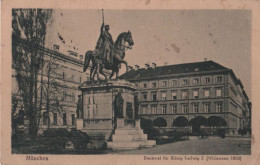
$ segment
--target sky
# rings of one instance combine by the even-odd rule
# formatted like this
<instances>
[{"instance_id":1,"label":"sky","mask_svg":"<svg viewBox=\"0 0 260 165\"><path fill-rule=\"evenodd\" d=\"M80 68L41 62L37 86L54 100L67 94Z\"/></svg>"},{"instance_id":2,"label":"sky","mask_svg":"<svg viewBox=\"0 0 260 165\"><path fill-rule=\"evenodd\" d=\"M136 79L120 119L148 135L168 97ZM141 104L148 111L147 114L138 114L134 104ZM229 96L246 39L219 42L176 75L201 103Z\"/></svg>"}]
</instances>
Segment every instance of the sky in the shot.
<instances>
[{"instance_id":1,"label":"sky","mask_svg":"<svg viewBox=\"0 0 260 165\"><path fill-rule=\"evenodd\" d=\"M110 24L110 33L115 41L120 33L130 30L135 44L132 50L126 51L125 59L130 66L138 65L143 68L146 63L155 63L159 66L203 61L205 57L233 70L237 77L240 78L250 99L251 97L251 26L251 12L248 10L104 10L105 24ZM54 10L53 19L52 23L48 25L46 46L52 48L53 43L60 45L60 51L66 54L68 50L74 50L80 54L84 55L86 51L94 49L98 38L100 34L100 29L102 22L102 17L101 10L79 10L64 9L60 10ZM124 65L120 73L121 74L125 73ZM65 43L60 38L61 36Z\"/></svg>"}]
</instances>

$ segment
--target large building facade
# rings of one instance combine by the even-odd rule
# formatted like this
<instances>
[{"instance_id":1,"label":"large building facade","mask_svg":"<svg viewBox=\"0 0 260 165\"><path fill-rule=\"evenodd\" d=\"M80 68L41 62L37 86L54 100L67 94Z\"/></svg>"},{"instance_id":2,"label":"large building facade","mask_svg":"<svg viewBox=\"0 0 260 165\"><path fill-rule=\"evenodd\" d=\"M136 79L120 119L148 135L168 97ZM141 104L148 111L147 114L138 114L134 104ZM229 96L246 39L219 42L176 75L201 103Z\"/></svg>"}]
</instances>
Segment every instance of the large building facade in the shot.
<instances>
[{"instance_id":1,"label":"large building facade","mask_svg":"<svg viewBox=\"0 0 260 165\"><path fill-rule=\"evenodd\" d=\"M76 111L77 107L78 97L81 93L78 89L79 85L83 82L89 80L89 72L83 73L83 56L73 51L69 51L66 53L61 53L58 45L53 45L53 49L43 48L38 49L43 53L43 57L44 65L42 70L39 70L38 79L38 105L36 105L40 108L39 121L39 133L48 128L65 128L70 129L75 127L76 119L77 116ZM20 92L19 87L17 80L17 72L13 66L12 73L12 96L17 101L12 103L13 105L16 104L16 111L14 115L18 116L23 120L21 126L26 126L29 118L25 115L27 111L23 105L23 99ZM22 40L13 40L13 49L21 50L27 47L26 42Z\"/></svg>"},{"instance_id":2,"label":"large building facade","mask_svg":"<svg viewBox=\"0 0 260 165\"><path fill-rule=\"evenodd\" d=\"M138 88L137 94L139 101L138 113L140 117L153 120L159 117L165 118L167 124L166 128L174 128L174 120L183 117L190 121L196 118L200 119L202 118L207 119L213 116L225 120L223 125L229 133L235 133L240 129L249 127L250 123L249 115L251 111L249 99L245 91L241 81L237 78L232 70L212 61L200 62L165 66L157 67L154 62L151 67L147 64L144 69L137 66L121 76L120 78L135 82Z\"/></svg>"}]
</instances>

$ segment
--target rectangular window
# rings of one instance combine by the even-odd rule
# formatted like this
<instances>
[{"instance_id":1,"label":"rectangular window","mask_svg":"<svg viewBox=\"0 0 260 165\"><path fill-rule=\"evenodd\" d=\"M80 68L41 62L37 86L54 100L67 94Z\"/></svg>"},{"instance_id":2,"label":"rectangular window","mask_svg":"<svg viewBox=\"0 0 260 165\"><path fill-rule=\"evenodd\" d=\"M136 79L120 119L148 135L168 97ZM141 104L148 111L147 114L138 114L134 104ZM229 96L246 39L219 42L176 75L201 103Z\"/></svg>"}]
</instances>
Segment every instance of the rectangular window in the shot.
<instances>
[{"instance_id":1,"label":"rectangular window","mask_svg":"<svg viewBox=\"0 0 260 165\"><path fill-rule=\"evenodd\" d=\"M166 87L167 82L165 81L162 82L162 87Z\"/></svg>"},{"instance_id":2,"label":"rectangular window","mask_svg":"<svg viewBox=\"0 0 260 165\"><path fill-rule=\"evenodd\" d=\"M156 93L152 93L152 101L156 101L157 99L157 94Z\"/></svg>"},{"instance_id":3,"label":"rectangular window","mask_svg":"<svg viewBox=\"0 0 260 165\"><path fill-rule=\"evenodd\" d=\"M172 86L177 86L177 80L172 80L171 83Z\"/></svg>"},{"instance_id":4,"label":"rectangular window","mask_svg":"<svg viewBox=\"0 0 260 165\"><path fill-rule=\"evenodd\" d=\"M216 81L218 82L222 82L222 76L217 76Z\"/></svg>"},{"instance_id":5,"label":"rectangular window","mask_svg":"<svg viewBox=\"0 0 260 165\"><path fill-rule=\"evenodd\" d=\"M176 100L177 98L177 92L176 91L172 91L172 100Z\"/></svg>"},{"instance_id":6,"label":"rectangular window","mask_svg":"<svg viewBox=\"0 0 260 165\"><path fill-rule=\"evenodd\" d=\"M182 83L183 85L187 85L188 84L188 80L187 79L183 79Z\"/></svg>"},{"instance_id":7,"label":"rectangular window","mask_svg":"<svg viewBox=\"0 0 260 165\"><path fill-rule=\"evenodd\" d=\"M67 117L66 113L63 113L63 125L67 125Z\"/></svg>"},{"instance_id":8,"label":"rectangular window","mask_svg":"<svg viewBox=\"0 0 260 165\"><path fill-rule=\"evenodd\" d=\"M47 112L43 112L43 125L47 125L48 123L48 113Z\"/></svg>"},{"instance_id":9,"label":"rectangular window","mask_svg":"<svg viewBox=\"0 0 260 165\"><path fill-rule=\"evenodd\" d=\"M199 105L197 104L193 104L193 111L194 113L198 113L199 111Z\"/></svg>"},{"instance_id":10,"label":"rectangular window","mask_svg":"<svg viewBox=\"0 0 260 165\"><path fill-rule=\"evenodd\" d=\"M207 88L204 92L204 96L205 98L209 98L210 96L209 90Z\"/></svg>"},{"instance_id":11,"label":"rectangular window","mask_svg":"<svg viewBox=\"0 0 260 165\"><path fill-rule=\"evenodd\" d=\"M216 106L216 112L223 112L223 108L222 103L217 103Z\"/></svg>"},{"instance_id":12,"label":"rectangular window","mask_svg":"<svg viewBox=\"0 0 260 165\"><path fill-rule=\"evenodd\" d=\"M143 88L147 88L147 84L145 82L143 85Z\"/></svg>"},{"instance_id":13,"label":"rectangular window","mask_svg":"<svg viewBox=\"0 0 260 165\"><path fill-rule=\"evenodd\" d=\"M166 100L167 96L166 97L166 92L163 92L162 94L162 98L160 99L165 100Z\"/></svg>"},{"instance_id":14,"label":"rectangular window","mask_svg":"<svg viewBox=\"0 0 260 165\"><path fill-rule=\"evenodd\" d=\"M176 114L177 112L177 106L178 105L174 104L171 106L172 110L172 114Z\"/></svg>"},{"instance_id":15,"label":"rectangular window","mask_svg":"<svg viewBox=\"0 0 260 165\"><path fill-rule=\"evenodd\" d=\"M80 76L79 82L81 83L82 81L82 77Z\"/></svg>"},{"instance_id":16,"label":"rectangular window","mask_svg":"<svg viewBox=\"0 0 260 165\"><path fill-rule=\"evenodd\" d=\"M205 79L205 83L210 83L210 77L206 77Z\"/></svg>"},{"instance_id":17,"label":"rectangular window","mask_svg":"<svg viewBox=\"0 0 260 165\"><path fill-rule=\"evenodd\" d=\"M199 91L198 90L194 90L193 93L193 98L199 98Z\"/></svg>"},{"instance_id":18,"label":"rectangular window","mask_svg":"<svg viewBox=\"0 0 260 165\"><path fill-rule=\"evenodd\" d=\"M222 90L220 89L216 89L216 97L221 97L222 95Z\"/></svg>"},{"instance_id":19,"label":"rectangular window","mask_svg":"<svg viewBox=\"0 0 260 165\"><path fill-rule=\"evenodd\" d=\"M188 113L188 105L187 104L183 104L182 107L182 112L184 113Z\"/></svg>"},{"instance_id":20,"label":"rectangular window","mask_svg":"<svg viewBox=\"0 0 260 165\"><path fill-rule=\"evenodd\" d=\"M72 114L71 117L72 125L75 125L75 114Z\"/></svg>"},{"instance_id":21,"label":"rectangular window","mask_svg":"<svg viewBox=\"0 0 260 165\"><path fill-rule=\"evenodd\" d=\"M194 84L198 84L199 83L199 79L198 78L194 78L193 81Z\"/></svg>"},{"instance_id":22,"label":"rectangular window","mask_svg":"<svg viewBox=\"0 0 260 165\"><path fill-rule=\"evenodd\" d=\"M210 113L210 105L211 104L207 103L205 104L204 105L204 109L205 113Z\"/></svg>"},{"instance_id":23,"label":"rectangular window","mask_svg":"<svg viewBox=\"0 0 260 165\"><path fill-rule=\"evenodd\" d=\"M63 72L62 77L64 80L66 78L66 74L67 73Z\"/></svg>"},{"instance_id":24,"label":"rectangular window","mask_svg":"<svg viewBox=\"0 0 260 165\"><path fill-rule=\"evenodd\" d=\"M183 91L182 94L182 99L188 99L188 92L187 91Z\"/></svg>"},{"instance_id":25,"label":"rectangular window","mask_svg":"<svg viewBox=\"0 0 260 165\"><path fill-rule=\"evenodd\" d=\"M162 114L166 114L167 112L167 105L163 105L162 108Z\"/></svg>"},{"instance_id":26,"label":"rectangular window","mask_svg":"<svg viewBox=\"0 0 260 165\"><path fill-rule=\"evenodd\" d=\"M152 110L152 114L157 114L157 106L155 105L153 105L151 106Z\"/></svg>"},{"instance_id":27,"label":"rectangular window","mask_svg":"<svg viewBox=\"0 0 260 165\"><path fill-rule=\"evenodd\" d=\"M147 101L147 94L143 94L143 101Z\"/></svg>"},{"instance_id":28,"label":"rectangular window","mask_svg":"<svg viewBox=\"0 0 260 165\"><path fill-rule=\"evenodd\" d=\"M153 88L156 88L156 82L153 82L152 84Z\"/></svg>"},{"instance_id":29,"label":"rectangular window","mask_svg":"<svg viewBox=\"0 0 260 165\"><path fill-rule=\"evenodd\" d=\"M142 109L142 114L147 114L148 109L147 106L144 106Z\"/></svg>"},{"instance_id":30,"label":"rectangular window","mask_svg":"<svg viewBox=\"0 0 260 165\"><path fill-rule=\"evenodd\" d=\"M57 125L57 113L54 113L53 116L53 125Z\"/></svg>"}]
</instances>

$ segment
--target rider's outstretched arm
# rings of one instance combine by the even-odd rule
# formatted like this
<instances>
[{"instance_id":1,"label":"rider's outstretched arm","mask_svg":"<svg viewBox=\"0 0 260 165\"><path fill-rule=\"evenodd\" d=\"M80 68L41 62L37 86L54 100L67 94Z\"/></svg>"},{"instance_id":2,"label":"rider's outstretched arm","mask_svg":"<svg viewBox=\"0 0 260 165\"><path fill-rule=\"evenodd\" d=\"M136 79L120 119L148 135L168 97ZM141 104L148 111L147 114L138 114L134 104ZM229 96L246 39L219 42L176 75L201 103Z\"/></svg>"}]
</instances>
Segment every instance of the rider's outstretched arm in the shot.
<instances>
[{"instance_id":1,"label":"rider's outstretched arm","mask_svg":"<svg viewBox=\"0 0 260 165\"><path fill-rule=\"evenodd\" d=\"M104 30L104 23L103 21L100 31L100 32L103 36Z\"/></svg>"}]
</instances>

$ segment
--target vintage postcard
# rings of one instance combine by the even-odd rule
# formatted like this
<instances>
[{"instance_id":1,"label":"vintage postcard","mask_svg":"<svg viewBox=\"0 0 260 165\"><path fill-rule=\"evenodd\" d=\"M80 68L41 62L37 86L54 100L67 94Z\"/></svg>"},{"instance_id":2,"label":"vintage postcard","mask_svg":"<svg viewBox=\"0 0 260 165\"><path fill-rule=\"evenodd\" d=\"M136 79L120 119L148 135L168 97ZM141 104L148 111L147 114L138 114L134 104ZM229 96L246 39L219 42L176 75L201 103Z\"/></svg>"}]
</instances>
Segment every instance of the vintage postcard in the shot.
<instances>
[{"instance_id":1,"label":"vintage postcard","mask_svg":"<svg viewBox=\"0 0 260 165\"><path fill-rule=\"evenodd\" d=\"M132 1L84 1L77 0L53 1L11 0L2 2L1 54L1 164L8 164L180 164L247 164L254 165L259 163L259 112L257 111L259 94L259 83L258 65L259 59L260 1L226 0L216 1L206 0L196 1L186 0L182 1L154 0Z\"/></svg>"}]
</instances>

